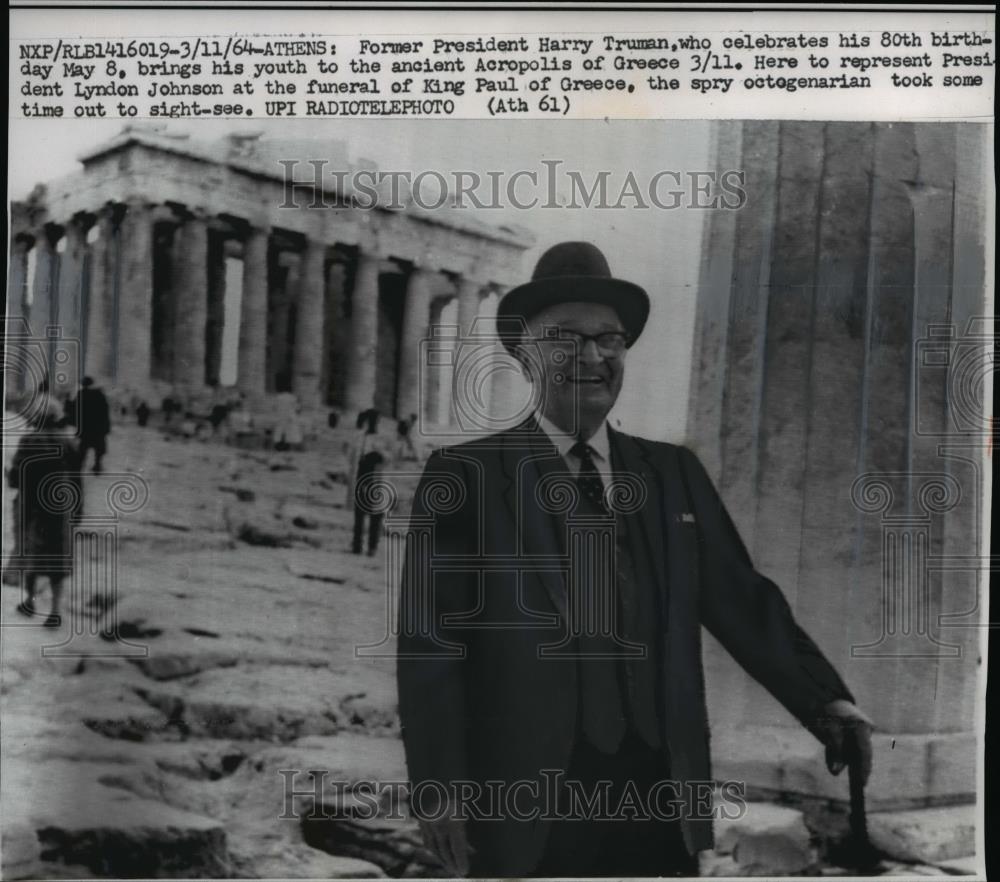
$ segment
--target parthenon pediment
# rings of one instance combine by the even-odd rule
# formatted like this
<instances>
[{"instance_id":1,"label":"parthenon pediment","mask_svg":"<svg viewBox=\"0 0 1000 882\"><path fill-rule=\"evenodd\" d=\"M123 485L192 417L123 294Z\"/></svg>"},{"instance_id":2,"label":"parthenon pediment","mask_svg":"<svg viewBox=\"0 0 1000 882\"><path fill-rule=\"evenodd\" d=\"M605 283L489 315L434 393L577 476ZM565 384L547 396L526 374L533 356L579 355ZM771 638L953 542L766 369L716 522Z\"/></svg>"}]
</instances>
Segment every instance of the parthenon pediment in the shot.
<instances>
[{"instance_id":1,"label":"parthenon pediment","mask_svg":"<svg viewBox=\"0 0 1000 882\"><path fill-rule=\"evenodd\" d=\"M377 231L380 252L406 260L417 260L431 252L441 269L456 273L467 272L473 262L492 282L509 285L520 279L520 255L534 240L527 229L487 224L465 209L446 206L425 209L407 200L405 188L398 208L387 198L371 209L356 209L358 193L350 186L355 173L362 168L378 171L373 162L361 159L350 162L345 142L336 140L264 138L250 130L214 140L178 136L154 126L131 125L110 140L79 155L83 171L49 183L48 212L54 223L109 202L145 201L154 204L166 202L182 204L195 211L244 217L254 226L278 226L332 242L357 242ZM308 187L319 174L320 186L314 194ZM293 203L303 207L303 211L282 207Z\"/></svg>"}]
</instances>

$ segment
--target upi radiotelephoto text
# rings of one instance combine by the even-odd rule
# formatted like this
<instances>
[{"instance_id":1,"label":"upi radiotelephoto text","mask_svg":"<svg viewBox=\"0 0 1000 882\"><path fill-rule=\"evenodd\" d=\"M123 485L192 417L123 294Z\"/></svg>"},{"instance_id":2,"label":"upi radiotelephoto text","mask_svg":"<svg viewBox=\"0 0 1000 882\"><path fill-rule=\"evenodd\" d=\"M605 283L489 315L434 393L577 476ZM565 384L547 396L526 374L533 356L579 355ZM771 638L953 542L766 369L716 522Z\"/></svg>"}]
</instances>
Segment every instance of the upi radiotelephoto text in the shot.
<instances>
[{"instance_id":1,"label":"upi radiotelephoto text","mask_svg":"<svg viewBox=\"0 0 1000 882\"><path fill-rule=\"evenodd\" d=\"M812 32L808 33L665 33L657 35L497 36L385 38L306 35L297 38L229 35L189 38L110 40L66 39L14 41L11 89L15 116L67 118L324 117L658 116L682 101L698 100L707 110L729 114L764 96L783 96L789 102L890 89L903 101L945 91L954 102L972 94L991 101L995 59L993 32L934 30Z\"/></svg>"}]
</instances>

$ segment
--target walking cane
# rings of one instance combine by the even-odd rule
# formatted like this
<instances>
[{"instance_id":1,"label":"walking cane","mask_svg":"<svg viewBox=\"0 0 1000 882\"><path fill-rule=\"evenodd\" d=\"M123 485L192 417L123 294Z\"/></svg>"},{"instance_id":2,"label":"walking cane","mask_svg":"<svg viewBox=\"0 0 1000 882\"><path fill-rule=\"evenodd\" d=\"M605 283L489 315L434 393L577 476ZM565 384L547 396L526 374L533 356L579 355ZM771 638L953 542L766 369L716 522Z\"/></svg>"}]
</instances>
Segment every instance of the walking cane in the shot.
<instances>
[{"instance_id":1,"label":"walking cane","mask_svg":"<svg viewBox=\"0 0 1000 882\"><path fill-rule=\"evenodd\" d=\"M872 845L868 834L864 786L860 764L857 760L850 762L848 768L850 809L849 813L850 845L848 856L851 860L851 865L860 870L877 870L880 862L880 857Z\"/></svg>"},{"instance_id":2,"label":"walking cane","mask_svg":"<svg viewBox=\"0 0 1000 882\"><path fill-rule=\"evenodd\" d=\"M861 758L852 752L848 765L849 797L849 823L850 835L842 856L844 864L863 874L878 875L889 869L883 862L884 854L872 844L868 834L863 772Z\"/></svg>"}]
</instances>

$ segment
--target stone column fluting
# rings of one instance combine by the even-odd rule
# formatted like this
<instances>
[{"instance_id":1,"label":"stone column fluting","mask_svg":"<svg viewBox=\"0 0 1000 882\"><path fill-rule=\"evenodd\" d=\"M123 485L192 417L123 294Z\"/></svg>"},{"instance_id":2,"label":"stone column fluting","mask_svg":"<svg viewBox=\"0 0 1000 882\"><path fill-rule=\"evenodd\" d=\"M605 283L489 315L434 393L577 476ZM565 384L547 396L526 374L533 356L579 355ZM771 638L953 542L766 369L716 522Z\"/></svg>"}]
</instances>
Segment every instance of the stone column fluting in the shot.
<instances>
[{"instance_id":1,"label":"stone column fluting","mask_svg":"<svg viewBox=\"0 0 1000 882\"><path fill-rule=\"evenodd\" d=\"M268 325L268 295L269 289L268 250L269 230L252 227L245 238L243 249L242 300L238 352L237 384L251 402L259 402L266 394L266 360Z\"/></svg>"},{"instance_id":2,"label":"stone column fluting","mask_svg":"<svg viewBox=\"0 0 1000 882\"><path fill-rule=\"evenodd\" d=\"M720 475L723 461L720 425L723 410L718 405L726 385L735 379L746 386L734 397L736 406L750 407L754 405L758 366L762 361L754 345L759 312L765 304L769 257L763 253L772 227L776 190L771 152L766 141L777 139L777 123L771 129L760 127L747 133L747 150L743 150L743 124L735 123L725 127L715 126L711 129L709 151L724 168L739 168L742 161L753 162L757 157L756 180L765 175L770 188L758 196L756 210L766 213L769 222L764 227L768 237L743 237L737 242L736 227L738 211L712 211L705 218L700 271L700 288L696 303L695 328L691 360L693 385L690 396L689 431L701 441L699 456L711 475ZM736 308L747 320L735 329L729 329L729 312ZM739 361L738 371L732 371L728 365L734 357ZM741 329L746 341L732 339L733 332L739 333ZM741 247L746 263L741 264L736 252ZM746 475L745 484L754 485L751 473ZM751 145L749 140L755 136L764 143ZM752 536L743 535L752 548ZM748 420L744 431L749 435L751 430Z\"/></svg>"},{"instance_id":3,"label":"stone column fluting","mask_svg":"<svg viewBox=\"0 0 1000 882\"><path fill-rule=\"evenodd\" d=\"M207 305L206 310L206 333L205 378L208 386L217 387L221 382L223 352L222 351L226 320L226 309L227 267L226 263L227 241L232 231L231 226L220 219L208 223L206 282Z\"/></svg>"},{"instance_id":4,"label":"stone column fluting","mask_svg":"<svg viewBox=\"0 0 1000 882\"><path fill-rule=\"evenodd\" d=\"M208 229L205 217L199 213L187 217L176 233L173 255L177 272L174 293L176 301L175 339L173 381L182 391L190 393L201 390L205 383L206 330L207 308Z\"/></svg>"},{"instance_id":5,"label":"stone column fluting","mask_svg":"<svg viewBox=\"0 0 1000 882\"><path fill-rule=\"evenodd\" d=\"M469 339L480 309L483 284L475 277L463 276L458 284L457 309L458 337L454 351L452 381L452 388L450 396L450 421L453 426L460 424L462 414L474 413L485 409L485 398L481 406L475 399L474 378L469 376L470 371L475 373L482 356L484 344L492 349L492 343Z\"/></svg>"},{"instance_id":6,"label":"stone column fluting","mask_svg":"<svg viewBox=\"0 0 1000 882\"><path fill-rule=\"evenodd\" d=\"M468 336L479 313L480 301L483 285L478 279L470 277L464 277L459 281L458 292L458 328L460 337L464 338Z\"/></svg>"},{"instance_id":7,"label":"stone column fluting","mask_svg":"<svg viewBox=\"0 0 1000 882\"><path fill-rule=\"evenodd\" d=\"M143 202L130 202L127 207L120 233L120 261L116 294L116 307L118 324L113 379L117 386L138 391L147 390L150 382L152 349L151 345L153 281L152 264L152 224L151 207Z\"/></svg>"},{"instance_id":8,"label":"stone column fluting","mask_svg":"<svg viewBox=\"0 0 1000 882\"><path fill-rule=\"evenodd\" d=\"M112 375L112 323L114 319L114 301L113 269L111 262L113 256L112 241L115 231L115 211L111 206L107 206L98 213L96 221L97 236L90 246L88 293L86 316L86 345L84 355L84 371L99 384L110 379Z\"/></svg>"},{"instance_id":9,"label":"stone column fluting","mask_svg":"<svg viewBox=\"0 0 1000 882\"><path fill-rule=\"evenodd\" d=\"M26 317L29 306L27 300L28 256L30 251L34 244L34 237L24 233L19 233L12 237L9 273L7 315L11 320Z\"/></svg>"},{"instance_id":10,"label":"stone column fluting","mask_svg":"<svg viewBox=\"0 0 1000 882\"><path fill-rule=\"evenodd\" d=\"M326 277L324 340L324 356L321 381L327 397L336 407L342 408L344 403L346 362L353 331L348 294L346 287L346 267L342 261L336 260L328 266Z\"/></svg>"},{"instance_id":11,"label":"stone column fluting","mask_svg":"<svg viewBox=\"0 0 1000 882\"><path fill-rule=\"evenodd\" d=\"M421 394L423 398L422 415L427 425L452 425L453 397L452 393L454 370L458 341L456 333L458 304L455 293L438 294L432 296L429 311L429 325L425 335L429 343L423 347L423 355L420 360L420 369L424 375L421 384ZM444 321L444 312L452 308L454 303L454 320Z\"/></svg>"},{"instance_id":12,"label":"stone column fluting","mask_svg":"<svg viewBox=\"0 0 1000 882\"><path fill-rule=\"evenodd\" d=\"M46 224L35 237L35 263L31 306L29 314L32 333L40 338L45 337L47 328L55 326L57 322L58 257L56 246L63 233L62 228L54 224Z\"/></svg>"},{"instance_id":13,"label":"stone column fluting","mask_svg":"<svg viewBox=\"0 0 1000 882\"><path fill-rule=\"evenodd\" d=\"M12 237L9 270L7 316L5 327L5 372L9 386L19 392L38 384L42 377L34 377L30 365L25 361L26 355L23 349L28 331L27 321L29 306L27 302L28 255L34 244L34 238L27 233L18 233Z\"/></svg>"},{"instance_id":14,"label":"stone column fluting","mask_svg":"<svg viewBox=\"0 0 1000 882\"><path fill-rule=\"evenodd\" d=\"M803 628L837 669L876 727L875 768L865 794L871 811L969 801L975 792L975 697L982 650L975 562L983 560L983 539L976 527L986 435L963 436L949 420L957 398L951 375L960 354L973 352L976 341L962 335L985 300L980 218L986 216L982 184L988 174L973 159L988 142L981 126L748 121L716 123L717 167L742 168L752 209L711 220L705 240L687 444L703 458L758 570L779 586ZM825 775L822 750L713 640L705 639L705 668L710 715L722 734L713 746L715 775L755 787L846 800L844 781ZM779 738L788 740L783 751L754 752ZM982 416L985 402L974 396L967 411ZM982 389L986 359L969 381ZM958 266L968 284L954 285Z\"/></svg>"},{"instance_id":15,"label":"stone column fluting","mask_svg":"<svg viewBox=\"0 0 1000 882\"><path fill-rule=\"evenodd\" d=\"M416 264L409 278L405 296L400 347L400 360L396 407L398 418L405 418L414 413L421 419L429 414L428 403L424 398L427 365L422 362L424 347L420 346L427 336L430 324L430 308L434 292L435 272L427 267Z\"/></svg>"},{"instance_id":16,"label":"stone column fluting","mask_svg":"<svg viewBox=\"0 0 1000 882\"><path fill-rule=\"evenodd\" d=\"M86 240L86 232L90 225L84 217L78 217L65 226L64 251L60 254L60 263L57 294L58 299L57 314L61 334L66 342L66 362L59 366L60 385L74 391L79 383L84 347L84 283Z\"/></svg>"},{"instance_id":17,"label":"stone column fluting","mask_svg":"<svg viewBox=\"0 0 1000 882\"><path fill-rule=\"evenodd\" d=\"M294 318L296 309L296 296L301 275L301 250L295 250L285 236L276 233L272 238L272 253L270 258L277 273L274 289L269 295L268 312L268 354L267 369L269 390L275 392L290 392L292 375Z\"/></svg>"},{"instance_id":18,"label":"stone column fluting","mask_svg":"<svg viewBox=\"0 0 1000 882\"><path fill-rule=\"evenodd\" d=\"M310 238L303 253L298 285L293 360L293 389L300 403L307 409L321 407L325 402L325 395L321 395L320 384L323 356L326 245Z\"/></svg>"},{"instance_id":19,"label":"stone column fluting","mask_svg":"<svg viewBox=\"0 0 1000 882\"><path fill-rule=\"evenodd\" d=\"M352 295L352 322L354 333L351 341L346 380L345 408L351 417L364 410L373 406L376 383L376 358L378 323L379 276L383 259L374 251L361 251L358 256Z\"/></svg>"}]
</instances>

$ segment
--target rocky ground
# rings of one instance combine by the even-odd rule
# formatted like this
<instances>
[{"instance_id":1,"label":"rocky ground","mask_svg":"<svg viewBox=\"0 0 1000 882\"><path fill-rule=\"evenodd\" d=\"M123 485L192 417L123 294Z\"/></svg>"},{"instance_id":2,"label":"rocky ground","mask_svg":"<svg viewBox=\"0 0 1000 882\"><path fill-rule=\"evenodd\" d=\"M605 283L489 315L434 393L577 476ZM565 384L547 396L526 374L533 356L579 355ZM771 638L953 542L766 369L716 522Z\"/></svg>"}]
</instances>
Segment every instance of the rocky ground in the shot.
<instances>
[{"instance_id":1,"label":"rocky ground","mask_svg":"<svg viewBox=\"0 0 1000 882\"><path fill-rule=\"evenodd\" d=\"M117 557L106 571L115 581L96 576L106 553L84 552L83 576L59 631L17 617L18 588L6 585L2 593L2 878L118 876L330 878L433 875L436 869L408 820L368 821L357 817L358 792L368 781L405 781L391 659L356 655L356 646L383 641L388 623L387 586L395 583L394 556L359 557L349 553L351 514L345 507L345 432L321 434L303 453L242 450L215 442L180 439L155 428L119 426L111 437L105 475L85 477L86 532L116 532ZM704 872L713 875L837 873L816 850L816 838L796 809L760 805L721 837L718 854L705 857ZM316 778L326 776L318 817L311 817ZM135 499L113 488L124 480L139 490ZM127 510L116 517L109 498ZM406 514L409 500L400 498L398 513ZM896 871L914 872L913 861Z\"/></svg>"},{"instance_id":2,"label":"rocky ground","mask_svg":"<svg viewBox=\"0 0 1000 882\"><path fill-rule=\"evenodd\" d=\"M349 554L351 515L345 508L343 433L320 438L311 451L282 453L244 450L123 426L111 436L105 475L85 475L86 516L112 516L107 499L113 485L136 474L150 490L145 505L119 517L115 602L110 605L87 583L72 600L63 628L52 632L15 615L19 591L7 585L3 592L3 874L5 878L78 875L275 876L339 877L421 873L412 826L397 822L392 849L383 847L385 832L346 828L338 856L305 844L301 816L310 811L309 797L286 798L286 790L309 790L308 769L327 770L328 799L338 798L333 781L405 780L391 660L355 657L355 645L376 644L386 635L386 557ZM115 621L123 642L103 639L99 632ZM86 529L107 528L93 520Z\"/></svg>"}]
</instances>

